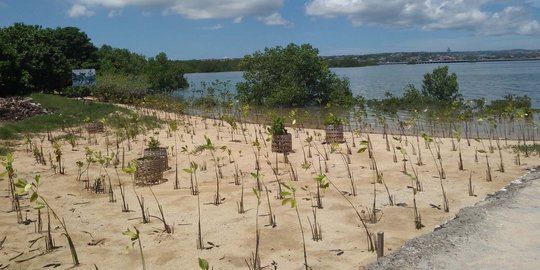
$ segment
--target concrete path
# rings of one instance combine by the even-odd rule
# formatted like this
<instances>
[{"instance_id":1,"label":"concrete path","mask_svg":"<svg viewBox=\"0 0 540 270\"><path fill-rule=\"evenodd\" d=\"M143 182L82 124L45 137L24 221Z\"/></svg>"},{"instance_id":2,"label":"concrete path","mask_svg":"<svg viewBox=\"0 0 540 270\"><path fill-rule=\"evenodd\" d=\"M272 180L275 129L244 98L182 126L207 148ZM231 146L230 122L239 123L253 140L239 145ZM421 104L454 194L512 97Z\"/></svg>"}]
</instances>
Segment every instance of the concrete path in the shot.
<instances>
[{"instance_id":1,"label":"concrete path","mask_svg":"<svg viewBox=\"0 0 540 270\"><path fill-rule=\"evenodd\" d=\"M409 241L400 249L375 263L368 266L364 269L484 269L507 269L532 270L540 269L540 167L528 174L515 180L512 184L473 207L468 207L461 210L455 218L432 233Z\"/></svg>"}]
</instances>

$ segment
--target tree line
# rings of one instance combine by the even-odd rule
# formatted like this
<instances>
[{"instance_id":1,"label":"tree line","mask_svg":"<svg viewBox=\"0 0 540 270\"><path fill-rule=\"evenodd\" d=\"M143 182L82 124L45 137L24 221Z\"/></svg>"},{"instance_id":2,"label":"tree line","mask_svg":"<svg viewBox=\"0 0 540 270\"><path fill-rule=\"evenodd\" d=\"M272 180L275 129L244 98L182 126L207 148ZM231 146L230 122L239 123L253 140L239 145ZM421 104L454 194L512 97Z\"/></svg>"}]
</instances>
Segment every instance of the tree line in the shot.
<instances>
[{"instance_id":1,"label":"tree line","mask_svg":"<svg viewBox=\"0 0 540 270\"><path fill-rule=\"evenodd\" d=\"M69 95L90 94L80 92L89 92L96 89L88 87L75 88L71 87L71 71L75 69L96 69L99 82L106 82L111 80L136 82L148 93L166 92L188 86L181 65L168 59L166 53L161 53L149 58L125 49L114 48L108 45L97 48L86 34L76 27L43 28L37 25L27 25L23 23L16 23L8 27L0 28L0 96L25 95L32 92L61 93ZM98 92L102 84L96 86Z\"/></svg>"},{"instance_id":2,"label":"tree line","mask_svg":"<svg viewBox=\"0 0 540 270\"><path fill-rule=\"evenodd\" d=\"M101 100L128 103L138 102L148 95L167 93L190 86L184 76L184 72L218 72L232 69L244 71L244 81L236 85L237 95L235 99L245 104L272 106L291 106L296 107L331 104L352 106L362 98L353 96L348 79L339 77L329 69L330 63L327 58L320 56L318 50L309 44L278 46L264 49L245 56L241 59L172 61L163 52L149 58L126 49L114 48L106 44L97 49L86 34L75 27L43 28L39 26L16 23L11 26L0 29L0 96L25 95L34 92L56 93L76 97L91 95ZM455 74L448 75L448 68L426 74L423 92L412 91L415 95L450 101L460 98ZM82 68L92 68L97 70L97 86L75 87L71 86L71 70ZM334 59L332 63L343 65L353 64L349 58L340 58L341 63Z\"/></svg>"}]
</instances>

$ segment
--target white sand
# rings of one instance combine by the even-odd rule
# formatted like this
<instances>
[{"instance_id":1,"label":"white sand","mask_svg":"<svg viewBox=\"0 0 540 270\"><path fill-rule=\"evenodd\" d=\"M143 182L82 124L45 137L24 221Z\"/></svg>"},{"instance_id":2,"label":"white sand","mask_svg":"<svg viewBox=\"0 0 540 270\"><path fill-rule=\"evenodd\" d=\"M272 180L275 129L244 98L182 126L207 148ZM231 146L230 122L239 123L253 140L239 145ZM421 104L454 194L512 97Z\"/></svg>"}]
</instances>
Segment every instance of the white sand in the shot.
<instances>
[{"instance_id":1,"label":"white sand","mask_svg":"<svg viewBox=\"0 0 540 270\"><path fill-rule=\"evenodd\" d=\"M189 167L186 153L179 153L178 164L181 189L174 191L175 159L169 150L169 165L173 168L165 173L166 182L152 187L163 208L167 222L174 227L174 234L165 234L160 220L152 217L150 224L142 224L140 212L129 175L119 170L120 177L126 188L126 196L131 212L122 214L120 193L113 167L107 169L113 180L116 203L108 203L108 194L92 194L84 189L84 182L76 182L77 172L76 161L85 161L84 147L88 145L86 139L79 139L76 151L71 151L71 146L62 141L66 171L65 175L54 174L50 167L37 164L21 143L15 154L15 166L20 177L30 179L37 174L42 175L43 183L40 192L65 221L72 236L81 262L79 269L113 269L141 269L141 260L137 245L133 249L128 238L121 233L134 226L140 229L147 269L198 269L197 257L205 258L214 269L247 269L245 261L255 250L255 216L256 198L252 191L256 181L250 174L255 171L255 159L251 144L254 139L256 125L247 125L247 145L241 133L236 133L232 143L228 125L221 126L213 120L206 120L208 129L202 123L203 119L191 117L195 129L194 144L184 126L180 126L178 136L185 139L177 144L191 149L204 143L204 133L218 146L226 145L231 151L234 163L229 163L227 152L219 150L215 153L221 161L224 178L220 180L223 203L218 206L211 204L216 190L215 167L209 151L190 157L200 165L206 162L208 171L198 171L201 206L202 231L206 250L196 249L197 227L197 197L190 194L189 177L182 169ZM429 205L442 205L442 192L434 161L420 138L420 149L425 165L417 168L424 190L416 198L424 227L421 231L414 228L413 195L410 178L402 172L403 164L398 150L398 163L393 163L393 151L388 152L382 134L371 134L377 165L396 203L406 203L407 207L390 206L386 190L382 184L376 184L377 196L376 207L382 211L382 218L375 224L367 224L371 233L384 231L386 252L396 249L407 240L432 231L434 227L454 217L458 210L482 200L487 194L498 190L531 167L540 163L538 157L523 158L521 167L514 164L514 153L508 148L503 149L504 173L497 171L499 160L498 152L488 153L493 177L493 182L486 182L486 158L479 154L479 163L474 161L475 147L482 148L481 144L472 140L469 147L465 140L461 141L465 170L458 171L458 151L452 151L450 139L441 139L441 150L446 178L443 182L448 196L450 210L448 214ZM324 209L319 209L317 213L323 232L323 240L316 242L311 239L308 217L313 221L309 193L299 188L307 185L313 193L316 189L314 178L319 167L319 154L312 148L313 157L307 160L313 164L308 170L302 169L303 157L301 143L314 130L302 130L297 138L293 135L293 153L288 156L300 180L291 184L297 187L298 207L305 234L308 262L313 269L356 269L376 259L376 254L368 251L366 234L355 212L337 191L330 186L323 194ZM268 226L268 207L266 193L262 193L259 222L261 233L260 258L264 266L276 263L278 269L303 269L302 241L296 212L276 199L278 185L270 167L275 165L275 154L261 141L261 171L263 181L271 191L269 199L278 225L273 228ZM42 236L34 232L34 222L27 226L17 224L15 213L9 212L11 206L7 181L1 181L0 186L0 241L5 235L7 239L0 250L0 268L9 265L7 269L41 269L52 262L62 264L57 269L66 269L73 266L66 239L58 222L53 220L53 237L59 249L20 263L15 262L45 252L44 242L40 240L31 247L29 241ZM359 196L347 196L360 211L372 208L374 172L370 168L367 152L358 154L359 141L366 138L364 133L361 138L356 138L350 165ZM327 177L342 191L351 192L350 182L341 153L329 153ZM237 203L240 199L241 187L234 185L235 163L244 174L245 214L237 214ZM157 205L147 187L136 187L137 193L142 194L152 216L160 216ZM141 134L126 154L126 161L140 157L145 146ZM283 156L279 155L279 179L284 183L289 183L289 165L283 163ZM28 219L35 220L37 215L26 196L21 203ZM158 135L163 146L174 146L174 140L163 128ZM99 145L89 145L94 150L106 151L104 135L97 135ZM475 196L468 196L468 181L471 170ZM97 164L90 167L90 179L96 178L99 171ZM403 145L416 163L411 143L406 145L403 137ZM46 159L53 150L45 140L44 149ZM322 153L322 136L314 142ZM114 149L114 136L109 135L110 149ZM416 137L409 137L408 141L416 146ZM347 140L352 144L351 133L346 133ZM342 152L346 153L346 144L340 144ZM102 240L97 246L88 244ZM267 153L271 165L267 165ZM396 147L399 142L391 141ZM9 260L21 253L16 259Z\"/></svg>"}]
</instances>

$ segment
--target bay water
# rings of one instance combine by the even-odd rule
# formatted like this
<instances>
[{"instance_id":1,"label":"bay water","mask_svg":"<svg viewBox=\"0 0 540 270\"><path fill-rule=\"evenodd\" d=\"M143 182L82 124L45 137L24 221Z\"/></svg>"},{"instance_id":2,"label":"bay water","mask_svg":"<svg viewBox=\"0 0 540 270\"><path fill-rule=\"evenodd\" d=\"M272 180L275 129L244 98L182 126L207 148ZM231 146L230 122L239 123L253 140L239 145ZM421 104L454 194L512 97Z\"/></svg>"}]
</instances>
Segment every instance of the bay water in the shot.
<instances>
[{"instance_id":1,"label":"bay water","mask_svg":"<svg viewBox=\"0 0 540 270\"><path fill-rule=\"evenodd\" d=\"M530 97L534 108L540 108L540 61L507 61L503 62L477 62L440 64L392 65L385 65L350 68L331 68L339 77L347 77L350 81L350 86L354 95L359 95L369 99L379 99L384 98L385 91L397 96L402 95L407 85L412 83L420 90L424 74L440 66L448 65L449 71L457 74L460 91L465 99L473 99L484 98L488 100L501 99L507 95L521 96L526 95ZM201 90L201 81L209 85L214 81L227 82L227 90L234 95L236 83L243 81L243 72L220 72L218 73L193 73L184 75L190 84L190 88L183 90L179 90L176 94L183 96L190 96L197 90Z\"/></svg>"}]
</instances>

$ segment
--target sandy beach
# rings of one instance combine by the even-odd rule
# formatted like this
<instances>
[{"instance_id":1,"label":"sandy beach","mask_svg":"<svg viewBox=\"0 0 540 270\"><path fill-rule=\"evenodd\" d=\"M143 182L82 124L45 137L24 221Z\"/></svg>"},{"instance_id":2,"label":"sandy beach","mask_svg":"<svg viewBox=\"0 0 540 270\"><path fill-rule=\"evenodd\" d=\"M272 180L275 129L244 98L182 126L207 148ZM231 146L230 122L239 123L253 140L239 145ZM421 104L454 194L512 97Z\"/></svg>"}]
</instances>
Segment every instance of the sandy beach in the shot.
<instances>
[{"instance_id":1,"label":"sandy beach","mask_svg":"<svg viewBox=\"0 0 540 270\"><path fill-rule=\"evenodd\" d=\"M301 231L295 210L278 199L278 181L295 187L300 219L305 236L308 265L313 269L359 269L376 260L376 253L369 251L366 234L359 218L342 194L361 212L371 233L385 232L385 254L389 254L401 247L406 241L431 232L438 226L454 218L461 208L475 205L540 163L539 156L521 157L521 165L515 165L515 154L510 146L514 141L500 141L504 172L499 171L500 158L497 150L486 153L491 166L492 182L486 182L486 155L475 152L490 143L460 140L464 170L458 170L458 151L453 151L451 138L437 138L446 178L442 180L448 199L449 211L444 212L441 184L435 162L421 137L410 136L395 140L389 134L390 152L382 134L369 134L377 167L385 184L378 183L367 152L357 153L362 146L360 142L368 139L368 134L345 132L346 142L337 147L324 144L324 130L287 128L293 135L293 152L287 156L289 165L282 156L271 152L264 125L246 124L245 137L239 129L232 132L228 123L191 116L183 116L176 134L178 153L170 147L175 146L175 135L168 132L166 127L138 136L129 152L125 140L119 146L125 149L125 163L141 157L149 136L157 137L163 146L168 147L170 169L164 173L165 182L151 187L162 207L167 223L174 228L174 233L164 233L157 204L148 186L133 186L130 175L117 168L119 178L125 188L126 200L131 212L123 212L117 175L112 164L100 171L111 176L116 202L109 202L108 194L95 194L85 189L85 183L77 180L78 174L77 161L85 161L85 146L105 154L116 150L116 142L113 132L96 134L97 144L80 137L74 150L65 140L61 140L65 174L55 173L49 165L38 165L22 140L14 153L14 165L19 177L29 180L40 174L43 182L39 190L59 216L64 218L77 250L81 264L78 269L142 269L138 245L132 247L130 239L121 233L128 228L136 227L140 232L147 269L198 269L198 257L206 259L213 269L247 269L246 263L255 249L257 199L252 189L256 187L255 172L257 149L252 145L257 136L260 144L260 178L268 189L268 194L263 187L259 209L260 253L261 264L269 269L304 269ZM41 269L45 267L72 268L72 261L66 239L58 222L51 220L53 238L57 248L46 254L44 239L30 242L44 235L35 232L35 223L17 224L16 214L11 211L8 181L1 181L0 186L0 240L6 239L0 247L0 269ZM317 210L317 220L322 230L322 241L313 241L310 226L314 221L312 208L317 187L314 178L320 174L319 167L333 185L320 192L323 208ZM182 169L190 167L189 159L200 165L197 174L200 194L201 228L205 249L197 249L198 198L190 193L190 175ZM415 229L411 169L416 169L424 191L416 193L416 202L424 228ZM206 143L205 134L217 148L214 161L209 151L188 155L180 150L183 145L190 151ZM24 218L35 221L37 213L26 195L21 201ZM134 190L143 197L151 222L143 225L140 210ZM213 204L216 187L216 161L224 178L219 178L221 205ZM100 173L99 164L93 164L82 178L93 181ZM407 175L403 171L403 155L396 149L396 163L393 149L404 148L412 161L406 163ZM373 209L374 187L377 223L368 222L368 213ZM357 195L353 196L346 163L348 159ZM46 157L54 151L50 143L44 140L43 151ZM237 205L243 191L245 213L238 213ZM176 158L180 189L174 189ZM275 219L275 226L269 226L269 202ZM469 176L474 187L474 196L469 196ZM243 185L234 184L236 170ZM415 166L420 152L424 166ZM299 181L291 182L292 168ZM310 166L304 166L303 148ZM305 141L308 136L314 137L310 147ZM40 135L31 139L39 145ZM394 206L390 206L389 193L393 198ZM57 130L54 136L66 134ZM329 158L325 163L325 150ZM221 145L230 150L220 150Z\"/></svg>"}]
</instances>

